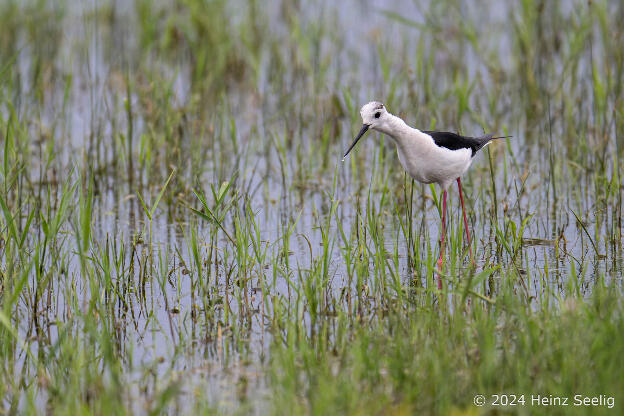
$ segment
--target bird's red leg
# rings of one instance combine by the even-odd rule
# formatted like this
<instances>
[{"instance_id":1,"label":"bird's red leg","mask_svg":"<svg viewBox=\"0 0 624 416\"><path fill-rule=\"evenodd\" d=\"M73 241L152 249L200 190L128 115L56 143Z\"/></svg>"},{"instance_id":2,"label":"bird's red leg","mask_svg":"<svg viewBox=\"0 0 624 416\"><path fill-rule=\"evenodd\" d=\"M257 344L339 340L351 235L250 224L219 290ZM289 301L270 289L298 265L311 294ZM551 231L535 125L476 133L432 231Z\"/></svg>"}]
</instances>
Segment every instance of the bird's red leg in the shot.
<instances>
[{"instance_id":1,"label":"bird's red leg","mask_svg":"<svg viewBox=\"0 0 624 416\"><path fill-rule=\"evenodd\" d=\"M446 203L447 192L448 191L444 190L443 197L442 220L442 229L440 243L440 256L437 263L438 269L441 275L443 262L444 252L444 246L446 229L445 225ZM442 289L442 284L440 275L438 275L438 289Z\"/></svg>"},{"instance_id":2,"label":"bird's red leg","mask_svg":"<svg viewBox=\"0 0 624 416\"><path fill-rule=\"evenodd\" d=\"M464 206L463 196L460 178L458 176L457 181L462 209L463 218L464 222L465 230L467 238L470 254L471 260L473 256L472 257L471 243L466 214Z\"/></svg>"}]
</instances>

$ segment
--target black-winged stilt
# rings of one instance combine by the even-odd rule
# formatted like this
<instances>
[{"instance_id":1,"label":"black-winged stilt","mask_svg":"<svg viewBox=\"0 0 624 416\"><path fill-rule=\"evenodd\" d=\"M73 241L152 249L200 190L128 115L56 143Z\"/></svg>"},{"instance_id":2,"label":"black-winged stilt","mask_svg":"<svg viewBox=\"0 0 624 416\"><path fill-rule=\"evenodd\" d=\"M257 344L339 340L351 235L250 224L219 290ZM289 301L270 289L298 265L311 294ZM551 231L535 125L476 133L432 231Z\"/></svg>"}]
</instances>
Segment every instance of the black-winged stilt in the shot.
<instances>
[{"instance_id":1,"label":"black-winged stilt","mask_svg":"<svg viewBox=\"0 0 624 416\"><path fill-rule=\"evenodd\" d=\"M457 181L462 209L463 217L467 240L470 248L470 237L464 204L460 177L469 167L473 158L479 150L488 144L491 140L510 137L506 136L496 137L492 134L476 137L468 137L449 132L423 131L410 127L400 118L388 112L382 102L372 101L363 106L359 112L363 120L363 125L355 139L344 155L343 160L368 130L372 129L388 135L397 147L399 161L408 174L417 181L424 183L438 183L443 190L442 227L440 242L440 256L437 262L438 270L442 270L444 254L446 204L447 190L453 181ZM441 289L441 279L438 277L438 288Z\"/></svg>"}]
</instances>

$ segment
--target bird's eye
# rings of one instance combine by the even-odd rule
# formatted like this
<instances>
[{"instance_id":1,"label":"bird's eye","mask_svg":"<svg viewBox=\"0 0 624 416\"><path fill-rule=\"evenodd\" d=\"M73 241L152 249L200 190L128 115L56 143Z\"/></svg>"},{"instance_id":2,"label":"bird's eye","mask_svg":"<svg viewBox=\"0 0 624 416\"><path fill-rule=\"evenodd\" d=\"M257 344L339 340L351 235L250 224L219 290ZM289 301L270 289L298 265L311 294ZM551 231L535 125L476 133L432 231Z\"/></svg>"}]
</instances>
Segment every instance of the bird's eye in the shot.
<instances>
[{"instance_id":1,"label":"bird's eye","mask_svg":"<svg viewBox=\"0 0 624 416\"><path fill-rule=\"evenodd\" d=\"M379 118L381 114L380 112L376 112L374 116L376 117L374 118Z\"/></svg>"}]
</instances>

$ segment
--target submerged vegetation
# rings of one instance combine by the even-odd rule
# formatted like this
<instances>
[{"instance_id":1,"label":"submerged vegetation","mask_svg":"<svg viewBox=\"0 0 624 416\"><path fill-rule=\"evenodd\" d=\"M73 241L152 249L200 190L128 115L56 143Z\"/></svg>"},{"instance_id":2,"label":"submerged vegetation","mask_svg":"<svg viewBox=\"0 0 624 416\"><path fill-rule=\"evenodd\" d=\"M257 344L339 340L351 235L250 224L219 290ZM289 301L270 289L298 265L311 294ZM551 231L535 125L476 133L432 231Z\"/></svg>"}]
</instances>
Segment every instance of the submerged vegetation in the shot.
<instances>
[{"instance_id":1,"label":"submerged vegetation","mask_svg":"<svg viewBox=\"0 0 624 416\"><path fill-rule=\"evenodd\" d=\"M618 1L520 2L441 1L337 2L191 0L104 2L5 0L0 2L0 255L0 414L176 414L219 413L332 414L621 413L624 397L624 320L622 215L624 143L624 5ZM513 139L493 143L478 156L463 183L471 230L473 259L464 241L460 210L451 202L448 251L441 292L433 281L439 229L439 189L414 183L399 167L394 149L373 133L341 164L341 154L359 127L359 106L376 98L411 125L477 135L484 131L513 135ZM526 395L526 405L496 407L492 394ZM531 395L569 397L569 407L532 404ZM573 396L613 398L613 405L573 406ZM476 394L486 395L485 407L475 406Z\"/></svg>"}]
</instances>

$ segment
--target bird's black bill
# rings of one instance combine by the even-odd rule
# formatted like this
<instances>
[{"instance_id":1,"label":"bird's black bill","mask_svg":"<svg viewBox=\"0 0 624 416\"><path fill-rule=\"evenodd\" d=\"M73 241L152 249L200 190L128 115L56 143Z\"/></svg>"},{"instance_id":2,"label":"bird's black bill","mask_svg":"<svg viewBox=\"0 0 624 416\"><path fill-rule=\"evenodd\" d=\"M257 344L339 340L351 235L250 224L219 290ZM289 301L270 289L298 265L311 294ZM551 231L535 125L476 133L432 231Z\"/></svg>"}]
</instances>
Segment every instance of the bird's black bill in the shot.
<instances>
[{"instance_id":1,"label":"bird's black bill","mask_svg":"<svg viewBox=\"0 0 624 416\"><path fill-rule=\"evenodd\" d=\"M354 147L360 139L367 131L369 129L369 125L368 124L364 124L356 137L351 145L345 153L343 157L343 161L349 153Z\"/></svg>"}]
</instances>

